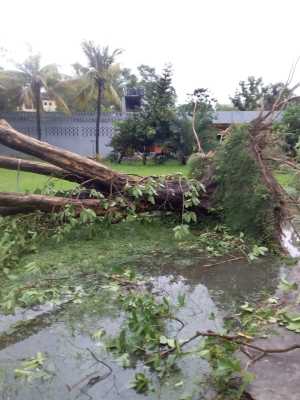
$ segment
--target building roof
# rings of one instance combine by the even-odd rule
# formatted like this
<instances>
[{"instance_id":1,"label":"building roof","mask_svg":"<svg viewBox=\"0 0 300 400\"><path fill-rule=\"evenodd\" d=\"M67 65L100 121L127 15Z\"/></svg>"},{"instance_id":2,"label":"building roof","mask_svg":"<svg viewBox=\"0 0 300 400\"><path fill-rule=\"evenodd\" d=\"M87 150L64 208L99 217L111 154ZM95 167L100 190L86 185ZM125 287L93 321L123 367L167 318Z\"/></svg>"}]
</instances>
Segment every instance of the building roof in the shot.
<instances>
[{"instance_id":1,"label":"building roof","mask_svg":"<svg viewBox=\"0 0 300 400\"><path fill-rule=\"evenodd\" d=\"M250 122L257 117L260 113L260 111L216 111L214 115L214 119L213 122L215 124L239 124L248 123ZM281 112L278 112L278 114L275 120L280 120L281 118Z\"/></svg>"}]
</instances>

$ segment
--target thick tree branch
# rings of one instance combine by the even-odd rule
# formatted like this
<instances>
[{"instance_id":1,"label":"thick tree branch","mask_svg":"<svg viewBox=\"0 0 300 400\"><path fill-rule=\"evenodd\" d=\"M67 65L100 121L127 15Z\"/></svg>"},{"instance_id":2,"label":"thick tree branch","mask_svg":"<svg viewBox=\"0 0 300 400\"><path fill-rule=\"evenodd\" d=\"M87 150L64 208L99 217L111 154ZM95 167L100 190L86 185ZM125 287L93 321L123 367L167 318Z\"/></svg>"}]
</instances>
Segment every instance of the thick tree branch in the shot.
<instances>
[{"instance_id":1,"label":"thick tree branch","mask_svg":"<svg viewBox=\"0 0 300 400\"><path fill-rule=\"evenodd\" d=\"M34 173L66 180L82 184L84 181L84 179L58 167L48 164L35 161L9 157L0 156L0 168L3 168L11 170L21 171Z\"/></svg>"},{"instance_id":2,"label":"thick tree branch","mask_svg":"<svg viewBox=\"0 0 300 400\"><path fill-rule=\"evenodd\" d=\"M191 342L200 337L214 337L221 340L226 341L232 342L241 346L247 347L251 349L261 353L258 357L254 358L253 361L257 361L267 354L276 354L288 352L300 349L300 344L296 344L283 348L263 348L259 346L250 343L240 335L231 336L229 335L222 335L212 331L203 332L197 331L195 334L181 344L181 347L186 345ZM160 353L160 356L163 358L174 352L177 348L171 348Z\"/></svg>"}]
</instances>

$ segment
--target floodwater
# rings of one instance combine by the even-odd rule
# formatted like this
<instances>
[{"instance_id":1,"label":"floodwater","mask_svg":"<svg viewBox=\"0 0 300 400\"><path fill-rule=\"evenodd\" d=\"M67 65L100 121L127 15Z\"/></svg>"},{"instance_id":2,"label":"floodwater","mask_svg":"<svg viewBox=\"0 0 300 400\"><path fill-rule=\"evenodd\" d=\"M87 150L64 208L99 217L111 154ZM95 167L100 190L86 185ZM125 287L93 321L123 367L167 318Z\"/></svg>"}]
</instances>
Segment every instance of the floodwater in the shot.
<instances>
[{"instance_id":1,"label":"floodwater","mask_svg":"<svg viewBox=\"0 0 300 400\"><path fill-rule=\"evenodd\" d=\"M130 386L136 372L143 372L151 377L151 371L140 362L133 368L123 368L112 353L105 351L105 337L95 341L90 336L100 329L106 330L106 336L114 336L118 331L123 320L123 315L113 304L108 293L100 290L95 295L95 300L86 304L66 304L59 307L44 306L37 309L19 312L14 316L0 316L0 399L11 400L44 400L102 399L111 400L122 399L126 400L143 399L145 395L137 394ZM244 261L229 262L202 268L203 260L191 252L189 255L175 254L151 254L142 256L136 263L139 271L158 296L168 296L175 304L179 294L185 294L186 302L176 315L185 323L184 329L179 332L179 324L174 320L167 325L167 335L187 339L197 331L221 330L225 313L245 301L258 301L265 292L274 292L284 268L273 258L265 258L250 264ZM150 399L209 399L211 390L202 382L209 369L207 362L190 354L178 363L178 371L161 383L152 375L155 390L146 396ZM45 365L46 377L27 382L15 378L14 370L19 367L22 360L35 356L38 351L46 355ZM106 375L109 369L95 359L105 361L112 369L112 373L105 379L98 378ZM19 325L13 332L10 327L18 321ZM205 263L212 263L211 258Z\"/></svg>"}]
</instances>

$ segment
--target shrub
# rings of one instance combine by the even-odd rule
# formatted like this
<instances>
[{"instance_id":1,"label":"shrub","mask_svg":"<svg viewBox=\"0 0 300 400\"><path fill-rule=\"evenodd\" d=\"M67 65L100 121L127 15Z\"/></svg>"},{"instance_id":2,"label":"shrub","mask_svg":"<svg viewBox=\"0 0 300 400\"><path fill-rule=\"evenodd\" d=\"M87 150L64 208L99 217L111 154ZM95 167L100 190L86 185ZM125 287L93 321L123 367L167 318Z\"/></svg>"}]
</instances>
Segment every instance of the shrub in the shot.
<instances>
[{"instance_id":1,"label":"shrub","mask_svg":"<svg viewBox=\"0 0 300 400\"><path fill-rule=\"evenodd\" d=\"M260 169L251 155L248 132L247 126L240 126L233 129L222 150L219 152L217 162L218 198L221 202L224 212L225 224L232 228L233 232L243 232L257 241L266 242L270 241L274 236L275 231L274 222L274 204L272 204L270 194L262 180Z\"/></svg>"},{"instance_id":2,"label":"shrub","mask_svg":"<svg viewBox=\"0 0 300 400\"><path fill-rule=\"evenodd\" d=\"M204 156L200 153L193 153L189 158L187 162L188 170L188 176L191 178L200 180L203 176L205 168L205 165L207 161Z\"/></svg>"}]
</instances>

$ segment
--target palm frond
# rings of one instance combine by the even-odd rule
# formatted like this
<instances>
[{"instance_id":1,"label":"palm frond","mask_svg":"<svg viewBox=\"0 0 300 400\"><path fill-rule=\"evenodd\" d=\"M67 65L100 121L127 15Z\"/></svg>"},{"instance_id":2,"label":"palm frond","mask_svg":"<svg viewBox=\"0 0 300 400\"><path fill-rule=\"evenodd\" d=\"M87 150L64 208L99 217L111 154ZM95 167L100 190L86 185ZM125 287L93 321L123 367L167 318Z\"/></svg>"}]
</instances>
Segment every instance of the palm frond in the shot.
<instances>
[{"instance_id":1,"label":"palm frond","mask_svg":"<svg viewBox=\"0 0 300 400\"><path fill-rule=\"evenodd\" d=\"M70 114L70 110L68 106L62 97L56 92L54 88L49 88L47 92L47 93L51 99L52 99L56 102L57 106L61 108L64 113L69 114Z\"/></svg>"},{"instance_id":2,"label":"palm frond","mask_svg":"<svg viewBox=\"0 0 300 400\"><path fill-rule=\"evenodd\" d=\"M104 94L105 98L120 109L121 107L121 100L119 95L112 85L107 85L105 88L105 92Z\"/></svg>"},{"instance_id":3,"label":"palm frond","mask_svg":"<svg viewBox=\"0 0 300 400\"><path fill-rule=\"evenodd\" d=\"M96 89L94 84L91 84L91 82L88 82L86 85L81 88L76 97L76 101L81 105L83 106L87 104L90 100L94 98L95 96Z\"/></svg>"},{"instance_id":4,"label":"palm frond","mask_svg":"<svg viewBox=\"0 0 300 400\"><path fill-rule=\"evenodd\" d=\"M23 105L27 108L29 109L33 109L35 105L34 102L34 94L32 90L31 86L25 86L21 88L20 89L18 99L19 104Z\"/></svg>"},{"instance_id":5,"label":"palm frond","mask_svg":"<svg viewBox=\"0 0 300 400\"><path fill-rule=\"evenodd\" d=\"M53 63L54 64L50 64L46 65L39 70L39 74L46 76L52 75L60 77L59 69L58 68L57 64Z\"/></svg>"},{"instance_id":6,"label":"palm frond","mask_svg":"<svg viewBox=\"0 0 300 400\"><path fill-rule=\"evenodd\" d=\"M98 74L100 74L107 70L114 62L116 57L122 53L122 49L115 49L111 54L108 46L102 48L98 45L97 45L92 41L84 41L82 44L82 49L88 60L89 66L91 68L93 68L98 71Z\"/></svg>"},{"instance_id":7,"label":"palm frond","mask_svg":"<svg viewBox=\"0 0 300 400\"><path fill-rule=\"evenodd\" d=\"M25 74L32 77L33 76L38 74L40 70L41 55L39 54L34 54L36 55L31 55L21 64L17 64L17 68Z\"/></svg>"},{"instance_id":8,"label":"palm frond","mask_svg":"<svg viewBox=\"0 0 300 400\"><path fill-rule=\"evenodd\" d=\"M75 71L76 75L80 76L84 75L88 72L89 68L86 67L77 62L73 64L72 65L72 66Z\"/></svg>"}]
</instances>

